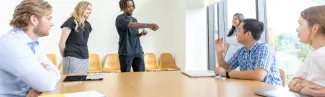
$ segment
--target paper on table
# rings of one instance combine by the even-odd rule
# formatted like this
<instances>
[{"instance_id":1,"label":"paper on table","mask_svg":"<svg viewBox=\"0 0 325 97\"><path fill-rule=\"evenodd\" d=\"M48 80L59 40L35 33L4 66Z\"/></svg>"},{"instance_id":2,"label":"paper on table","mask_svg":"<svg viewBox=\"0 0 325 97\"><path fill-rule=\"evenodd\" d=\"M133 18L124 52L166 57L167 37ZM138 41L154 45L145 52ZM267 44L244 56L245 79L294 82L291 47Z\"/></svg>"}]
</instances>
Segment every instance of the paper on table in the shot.
<instances>
[{"instance_id":1,"label":"paper on table","mask_svg":"<svg viewBox=\"0 0 325 97\"><path fill-rule=\"evenodd\" d=\"M101 74L88 74L86 79L98 79L103 78L103 75Z\"/></svg>"},{"instance_id":2,"label":"paper on table","mask_svg":"<svg viewBox=\"0 0 325 97\"><path fill-rule=\"evenodd\" d=\"M65 94L66 97L106 97L106 96L102 94L95 91L88 91L86 92L80 92L68 94Z\"/></svg>"},{"instance_id":3,"label":"paper on table","mask_svg":"<svg viewBox=\"0 0 325 97\"><path fill-rule=\"evenodd\" d=\"M57 94L55 95L51 95L39 96L37 97L67 97L63 95L65 94Z\"/></svg>"},{"instance_id":4,"label":"paper on table","mask_svg":"<svg viewBox=\"0 0 325 97\"><path fill-rule=\"evenodd\" d=\"M225 80L227 78L219 76L215 76L215 78Z\"/></svg>"}]
</instances>

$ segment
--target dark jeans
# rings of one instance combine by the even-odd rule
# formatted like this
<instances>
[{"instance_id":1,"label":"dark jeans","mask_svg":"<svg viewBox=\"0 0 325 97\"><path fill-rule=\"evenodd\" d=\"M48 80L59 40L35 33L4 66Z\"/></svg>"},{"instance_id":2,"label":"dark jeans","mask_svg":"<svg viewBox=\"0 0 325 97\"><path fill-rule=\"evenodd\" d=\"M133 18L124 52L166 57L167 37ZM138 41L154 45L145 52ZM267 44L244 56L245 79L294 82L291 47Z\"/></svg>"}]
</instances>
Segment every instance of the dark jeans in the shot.
<instances>
[{"instance_id":1,"label":"dark jeans","mask_svg":"<svg viewBox=\"0 0 325 97\"><path fill-rule=\"evenodd\" d=\"M120 67L121 72L130 72L131 68L132 65L133 71L134 72L144 72L145 70L143 55L144 54L136 54L138 55L129 56L123 55L119 55Z\"/></svg>"}]
</instances>

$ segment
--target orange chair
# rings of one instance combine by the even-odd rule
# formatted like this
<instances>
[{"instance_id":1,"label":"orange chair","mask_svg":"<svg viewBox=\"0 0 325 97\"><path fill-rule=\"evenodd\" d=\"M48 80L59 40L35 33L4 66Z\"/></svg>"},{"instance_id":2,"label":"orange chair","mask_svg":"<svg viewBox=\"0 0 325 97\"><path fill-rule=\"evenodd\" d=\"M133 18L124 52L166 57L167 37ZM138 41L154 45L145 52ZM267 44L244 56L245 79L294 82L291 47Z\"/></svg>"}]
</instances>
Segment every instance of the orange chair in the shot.
<instances>
[{"instance_id":1,"label":"orange chair","mask_svg":"<svg viewBox=\"0 0 325 97\"><path fill-rule=\"evenodd\" d=\"M108 54L106 57L105 61L103 65L103 71L106 72L120 72L120 64L118 56L118 54Z\"/></svg>"},{"instance_id":2,"label":"orange chair","mask_svg":"<svg viewBox=\"0 0 325 97\"><path fill-rule=\"evenodd\" d=\"M57 64L56 55L54 54L46 54L46 55L51 62L56 66L59 66Z\"/></svg>"},{"instance_id":3,"label":"orange chair","mask_svg":"<svg viewBox=\"0 0 325 97\"><path fill-rule=\"evenodd\" d=\"M157 63L156 55L152 53L146 53L144 56L145 69L148 71L157 71L161 70Z\"/></svg>"},{"instance_id":4,"label":"orange chair","mask_svg":"<svg viewBox=\"0 0 325 97\"><path fill-rule=\"evenodd\" d=\"M160 56L160 67L162 70L171 71L180 70L176 65L175 61L173 57L170 53L162 53Z\"/></svg>"},{"instance_id":5,"label":"orange chair","mask_svg":"<svg viewBox=\"0 0 325 97\"><path fill-rule=\"evenodd\" d=\"M102 72L102 67L100 61L100 56L97 54L89 54L89 67L88 71L89 73L93 73Z\"/></svg>"},{"instance_id":6,"label":"orange chair","mask_svg":"<svg viewBox=\"0 0 325 97\"><path fill-rule=\"evenodd\" d=\"M63 74L63 70L62 67L63 69L62 63L59 67L60 73Z\"/></svg>"}]
</instances>

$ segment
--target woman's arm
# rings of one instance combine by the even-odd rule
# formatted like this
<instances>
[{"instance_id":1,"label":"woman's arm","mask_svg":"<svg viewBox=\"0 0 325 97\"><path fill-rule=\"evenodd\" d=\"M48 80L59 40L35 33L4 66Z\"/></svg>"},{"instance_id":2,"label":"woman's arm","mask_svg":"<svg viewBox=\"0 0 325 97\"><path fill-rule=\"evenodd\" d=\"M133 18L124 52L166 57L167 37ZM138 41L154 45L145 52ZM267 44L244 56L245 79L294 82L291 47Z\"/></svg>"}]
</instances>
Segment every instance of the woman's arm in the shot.
<instances>
[{"instance_id":1,"label":"woman's arm","mask_svg":"<svg viewBox=\"0 0 325 97\"><path fill-rule=\"evenodd\" d=\"M64 55L64 51L66 44L65 46L66 42L66 41L68 37L71 32L71 29L67 27L63 27L65 28L62 28L61 39L60 37L59 46L60 51L62 58Z\"/></svg>"},{"instance_id":2,"label":"woman's arm","mask_svg":"<svg viewBox=\"0 0 325 97\"><path fill-rule=\"evenodd\" d=\"M310 96L317 97L325 97L325 87L322 87L318 85L312 84L314 85L309 85L303 88L299 93Z\"/></svg>"},{"instance_id":3,"label":"woman's arm","mask_svg":"<svg viewBox=\"0 0 325 97\"><path fill-rule=\"evenodd\" d=\"M310 85L318 86L321 87L319 85L315 84L316 83L303 79L305 78L299 77L294 77L296 78L292 78L294 79L288 83L290 84L288 85L290 89L291 90L298 93L304 88Z\"/></svg>"}]
</instances>

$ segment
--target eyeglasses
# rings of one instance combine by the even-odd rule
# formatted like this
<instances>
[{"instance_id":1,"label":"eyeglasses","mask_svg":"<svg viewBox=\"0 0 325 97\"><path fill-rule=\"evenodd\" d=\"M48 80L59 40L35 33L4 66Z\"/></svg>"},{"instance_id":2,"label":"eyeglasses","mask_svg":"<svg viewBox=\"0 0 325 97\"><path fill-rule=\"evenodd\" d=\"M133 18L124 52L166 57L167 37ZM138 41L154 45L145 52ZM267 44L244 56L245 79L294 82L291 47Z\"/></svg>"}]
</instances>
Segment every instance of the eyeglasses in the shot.
<instances>
[{"instance_id":1,"label":"eyeglasses","mask_svg":"<svg viewBox=\"0 0 325 97\"><path fill-rule=\"evenodd\" d=\"M241 30L238 26L236 29L237 32L240 32ZM247 32L247 30L242 30L245 32Z\"/></svg>"}]
</instances>

